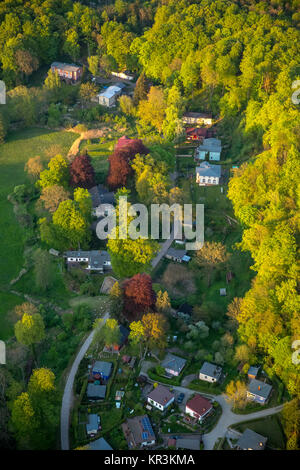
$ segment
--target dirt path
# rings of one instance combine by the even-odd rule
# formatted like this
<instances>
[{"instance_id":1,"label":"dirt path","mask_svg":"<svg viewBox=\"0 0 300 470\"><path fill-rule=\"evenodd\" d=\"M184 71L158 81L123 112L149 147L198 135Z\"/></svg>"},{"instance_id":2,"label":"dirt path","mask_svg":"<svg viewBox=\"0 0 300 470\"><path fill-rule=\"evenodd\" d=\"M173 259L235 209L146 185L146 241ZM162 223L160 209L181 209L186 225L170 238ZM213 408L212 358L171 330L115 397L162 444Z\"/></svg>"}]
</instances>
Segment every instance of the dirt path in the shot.
<instances>
[{"instance_id":1,"label":"dirt path","mask_svg":"<svg viewBox=\"0 0 300 470\"><path fill-rule=\"evenodd\" d=\"M86 131L82 132L78 138L74 141L68 153L67 158L71 159L76 156L79 152L80 147L80 143L84 140L92 139L97 138L103 137L106 135L107 131L110 131L110 129L106 127L102 129L93 129ZM74 129L70 129L69 132L74 132Z\"/></svg>"}]
</instances>

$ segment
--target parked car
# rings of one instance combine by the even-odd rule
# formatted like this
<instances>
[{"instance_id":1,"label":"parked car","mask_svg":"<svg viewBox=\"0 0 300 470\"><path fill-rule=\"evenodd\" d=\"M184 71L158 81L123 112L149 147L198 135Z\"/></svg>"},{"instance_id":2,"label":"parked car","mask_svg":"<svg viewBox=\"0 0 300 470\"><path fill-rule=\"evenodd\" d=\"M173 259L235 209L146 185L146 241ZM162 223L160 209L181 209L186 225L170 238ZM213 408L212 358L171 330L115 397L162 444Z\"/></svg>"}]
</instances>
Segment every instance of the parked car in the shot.
<instances>
[{"instance_id":1,"label":"parked car","mask_svg":"<svg viewBox=\"0 0 300 470\"><path fill-rule=\"evenodd\" d=\"M180 403L178 404L182 403L185 396L185 395L184 393L180 393L177 398L177 403Z\"/></svg>"}]
</instances>

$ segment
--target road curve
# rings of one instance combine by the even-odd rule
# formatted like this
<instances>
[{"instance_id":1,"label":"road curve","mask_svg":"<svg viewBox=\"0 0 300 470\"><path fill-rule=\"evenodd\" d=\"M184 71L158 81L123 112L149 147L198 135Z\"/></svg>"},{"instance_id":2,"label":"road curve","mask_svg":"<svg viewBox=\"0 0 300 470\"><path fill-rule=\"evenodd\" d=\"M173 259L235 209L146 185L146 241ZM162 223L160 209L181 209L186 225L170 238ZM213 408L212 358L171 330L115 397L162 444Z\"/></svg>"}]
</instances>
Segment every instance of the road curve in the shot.
<instances>
[{"instance_id":1,"label":"road curve","mask_svg":"<svg viewBox=\"0 0 300 470\"><path fill-rule=\"evenodd\" d=\"M73 400L73 389L75 377L80 363L90 346L92 342L95 330L93 330L86 339L79 351L73 363L67 379L63 395L61 410L61 415L60 419L61 427L61 450L69 450L70 446L69 439L70 412ZM103 318L104 322L109 318L109 313L106 313Z\"/></svg>"},{"instance_id":2,"label":"road curve","mask_svg":"<svg viewBox=\"0 0 300 470\"><path fill-rule=\"evenodd\" d=\"M283 406L282 404L272 408L266 408L253 413L243 414L237 414L232 411L230 403L227 402L225 394L218 395L208 394L196 391L183 386L172 386L173 390L184 393L185 397L183 404L195 393L199 393L203 396L213 399L219 403L222 409L222 414L218 422L211 432L203 434L204 450L212 450L217 439L224 437L228 429L231 425L264 417L278 413L282 410ZM150 382L155 382L148 376L148 368L151 367L151 363L146 361L142 365L141 373L146 376ZM164 383L156 381L159 383Z\"/></svg>"}]
</instances>

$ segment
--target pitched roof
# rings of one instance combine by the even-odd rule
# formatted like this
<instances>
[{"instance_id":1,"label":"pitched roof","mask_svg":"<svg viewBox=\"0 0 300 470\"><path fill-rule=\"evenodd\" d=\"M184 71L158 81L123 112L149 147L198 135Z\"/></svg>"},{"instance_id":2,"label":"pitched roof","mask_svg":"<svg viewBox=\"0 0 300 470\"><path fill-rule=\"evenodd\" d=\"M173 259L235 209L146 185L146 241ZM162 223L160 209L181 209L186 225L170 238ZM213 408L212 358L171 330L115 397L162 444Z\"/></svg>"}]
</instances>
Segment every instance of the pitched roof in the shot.
<instances>
[{"instance_id":1,"label":"pitched roof","mask_svg":"<svg viewBox=\"0 0 300 470\"><path fill-rule=\"evenodd\" d=\"M110 261L110 256L108 252L104 250L93 250L89 251L68 251L63 254L68 258L88 258L89 262L90 265L92 269L94 268L96 269L102 266L106 263Z\"/></svg>"},{"instance_id":2,"label":"pitched roof","mask_svg":"<svg viewBox=\"0 0 300 470\"><path fill-rule=\"evenodd\" d=\"M121 92L121 88L117 86L109 86L106 90L102 92L97 95L99 97L105 97L109 99L118 94Z\"/></svg>"},{"instance_id":3,"label":"pitched roof","mask_svg":"<svg viewBox=\"0 0 300 470\"><path fill-rule=\"evenodd\" d=\"M107 442L103 437L102 437L98 439L89 443L89 449L92 450L113 450L113 449Z\"/></svg>"},{"instance_id":4,"label":"pitched roof","mask_svg":"<svg viewBox=\"0 0 300 470\"><path fill-rule=\"evenodd\" d=\"M201 118L205 119L210 118L211 120L212 116L213 115L206 113L191 112L187 112L183 114L183 117L194 118Z\"/></svg>"},{"instance_id":5,"label":"pitched roof","mask_svg":"<svg viewBox=\"0 0 300 470\"><path fill-rule=\"evenodd\" d=\"M127 421L121 425L125 436L128 441L129 441L133 438L135 445L139 445L143 442L151 442L155 439L155 435L150 421L147 415L137 416L127 419Z\"/></svg>"},{"instance_id":6,"label":"pitched roof","mask_svg":"<svg viewBox=\"0 0 300 470\"><path fill-rule=\"evenodd\" d=\"M196 450L200 450L200 438L178 438L176 441L176 449L181 449Z\"/></svg>"},{"instance_id":7,"label":"pitched roof","mask_svg":"<svg viewBox=\"0 0 300 470\"><path fill-rule=\"evenodd\" d=\"M110 276L106 276L102 284L100 291L101 294L109 294L112 288L117 281L114 277Z\"/></svg>"},{"instance_id":8,"label":"pitched roof","mask_svg":"<svg viewBox=\"0 0 300 470\"><path fill-rule=\"evenodd\" d=\"M256 379L252 379L249 384L248 387L248 391L252 394L262 397L266 399L268 398L271 392L272 388L272 386L266 383Z\"/></svg>"},{"instance_id":9,"label":"pitched roof","mask_svg":"<svg viewBox=\"0 0 300 470\"><path fill-rule=\"evenodd\" d=\"M59 62L53 62L51 65L51 67L59 68L64 70L67 71L71 72L75 72L82 67L75 64L71 64Z\"/></svg>"},{"instance_id":10,"label":"pitched roof","mask_svg":"<svg viewBox=\"0 0 300 470\"><path fill-rule=\"evenodd\" d=\"M114 204L115 200L115 196L114 192L110 192L102 185L98 185L89 189L89 192L91 196L93 209L94 208L95 208L102 204Z\"/></svg>"},{"instance_id":11,"label":"pitched roof","mask_svg":"<svg viewBox=\"0 0 300 470\"><path fill-rule=\"evenodd\" d=\"M171 248L168 249L166 255L176 258L183 259L187 252L186 250L182 250L176 249L171 247Z\"/></svg>"},{"instance_id":12,"label":"pitched roof","mask_svg":"<svg viewBox=\"0 0 300 470\"><path fill-rule=\"evenodd\" d=\"M88 422L86 425L86 431L89 432L93 431L98 429L98 415L96 414L89 414L88 417Z\"/></svg>"},{"instance_id":13,"label":"pitched roof","mask_svg":"<svg viewBox=\"0 0 300 470\"><path fill-rule=\"evenodd\" d=\"M96 385L92 383L89 383L87 389L87 397L90 398L96 397L99 398L105 398L106 392L106 386L104 385Z\"/></svg>"},{"instance_id":14,"label":"pitched roof","mask_svg":"<svg viewBox=\"0 0 300 470\"><path fill-rule=\"evenodd\" d=\"M219 165L213 165L208 162L205 161L200 164L200 165L196 167L196 174L199 174L200 176L215 177L219 177L220 179L221 173L221 166Z\"/></svg>"},{"instance_id":15,"label":"pitched roof","mask_svg":"<svg viewBox=\"0 0 300 470\"><path fill-rule=\"evenodd\" d=\"M212 405L210 401L203 397L199 394L196 394L193 398L186 403L186 407L190 409L194 412L201 416L206 413L206 412L212 408Z\"/></svg>"},{"instance_id":16,"label":"pitched roof","mask_svg":"<svg viewBox=\"0 0 300 470\"><path fill-rule=\"evenodd\" d=\"M236 446L243 450L249 450L247 449L256 450L262 450L266 447L267 438L257 433L252 430L247 428L239 439Z\"/></svg>"},{"instance_id":17,"label":"pitched roof","mask_svg":"<svg viewBox=\"0 0 300 470\"><path fill-rule=\"evenodd\" d=\"M252 366L251 365L248 371L248 375L254 375L256 377L259 371L260 367Z\"/></svg>"},{"instance_id":18,"label":"pitched roof","mask_svg":"<svg viewBox=\"0 0 300 470\"><path fill-rule=\"evenodd\" d=\"M105 376L109 376L111 372L112 368L112 363L104 361L96 361L93 366L92 371L94 373L96 373L101 374Z\"/></svg>"},{"instance_id":19,"label":"pitched roof","mask_svg":"<svg viewBox=\"0 0 300 470\"><path fill-rule=\"evenodd\" d=\"M175 396L169 389L164 386L159 384L156 388L155 388L148 394L148 398L163 406L164 406Z\"/></svg>"},{"instance_id":20,"label":"pitched roof","mask_svg":"<svg viewBox=\"0 0 300 470\"><path fill-rule=\"evenodd\" d=\"M221 367L211 363L205 361L202 366L199 373L210 377L217 378L219 377L222 371L222 369Z\"/></svg>"},{"instance_id":21,"label":"pitched roof","mask_svg":"<svg viewBox=\"0 0 300 470\"><path fill-rule=\"evenodd\" d=\"M199 146L197 150L200 151L204 151L211 152L209 151L216 152L221 152L221 140L220 140L216 138L206 138L208 139L204 139L202 144L200 145Z\"/></svg>"},{"instance_id":22,"label":"pitched roof","mask_svg":"<svg viewBox=\"0 0 300 470\"><path fill-rule=\"evenodd\" d=\"M186 360L182 358L169 353L167 355L161 363L162 367L173 370L179 373L181 372L184 367L186 363Z\"/></svg>"}]
</instances>

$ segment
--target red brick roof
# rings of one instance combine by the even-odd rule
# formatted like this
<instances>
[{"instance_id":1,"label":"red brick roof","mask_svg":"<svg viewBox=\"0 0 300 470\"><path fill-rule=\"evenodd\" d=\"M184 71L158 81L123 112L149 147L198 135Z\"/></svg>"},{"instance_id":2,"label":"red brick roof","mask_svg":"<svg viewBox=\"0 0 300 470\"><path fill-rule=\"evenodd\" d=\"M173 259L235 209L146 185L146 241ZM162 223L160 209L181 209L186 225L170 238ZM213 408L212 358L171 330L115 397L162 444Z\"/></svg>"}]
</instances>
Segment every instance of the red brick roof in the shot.
<instances>
[{"instance_id":1,"label":"red brick roof","mask_svg":"<svg viewBox=\"0 0 300 470\"><path fill-rule=\"evenodd\" d=\"M212 408L212 405L210 401L198 394L196 394L193 398L186 403L186 407L187 407L200 416L204 415L206 412Z\"/></svg>"}]
</instances>

